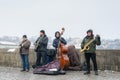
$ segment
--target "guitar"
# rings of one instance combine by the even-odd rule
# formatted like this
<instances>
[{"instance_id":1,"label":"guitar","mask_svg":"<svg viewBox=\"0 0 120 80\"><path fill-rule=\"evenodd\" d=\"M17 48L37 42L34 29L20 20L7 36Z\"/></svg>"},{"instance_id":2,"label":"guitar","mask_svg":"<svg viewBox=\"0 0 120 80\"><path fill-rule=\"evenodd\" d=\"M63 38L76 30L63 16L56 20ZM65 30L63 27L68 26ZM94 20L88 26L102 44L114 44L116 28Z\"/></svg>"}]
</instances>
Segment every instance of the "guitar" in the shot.
<instances>
[{"instance_id":1,"label":"guitar","mask_svg":"<svg viewBox=\"0 0 120 80\"><path fill-rule=\"evenodd\" d=\"M41 39L39 37L36 42L35 44L34 42L35 47L34 45L34 50L37 51L39 46L41 45L39 44L41 41Z\"/></svg>"}]
</instances>

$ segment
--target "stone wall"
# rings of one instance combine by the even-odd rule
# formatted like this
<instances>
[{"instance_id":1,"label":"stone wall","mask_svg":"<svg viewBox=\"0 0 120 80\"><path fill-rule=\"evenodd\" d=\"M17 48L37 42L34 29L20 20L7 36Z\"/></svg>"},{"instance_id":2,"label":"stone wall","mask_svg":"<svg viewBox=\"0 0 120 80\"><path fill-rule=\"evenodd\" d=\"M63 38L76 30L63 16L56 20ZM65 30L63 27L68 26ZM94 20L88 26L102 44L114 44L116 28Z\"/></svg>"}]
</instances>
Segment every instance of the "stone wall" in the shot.
<instances>
[{"instance_id":1,"label":"stone wall","mask_svg":"<svg viewBox=\"0 0 120 80\"><path fill-rule=\"evenodd\" d=\"M0 49L0 66L14 67L21 67L21 58L19 52L19 50L17 49L13 52L8 52L8 49ZM30 50L29 61L30 61L30 65L33 65L35 63L36 57L35 52L32 50Z\"/></svg>"},{"instance_id":2,"label":"stone wall","mask_svg":"<svg viewBox=\"0 0 120 80\"><path fill-rule=\"evenodd\" d=\"M97 50L96 53L97 57L97 61L99 69L102 70L109 70L120 71L120 50ZM15 52L8 52L7 53L8 49L0 49L0 66L16 67L20 67L21 65L21 61L19 53L19 51L17 48ZM29 61L30 59L30 65L31 65L35 64L36 56L34 51L32 50L30 50L30 56ZM84 62L84 54L80 54L80 59L81 63Z\"/></svg>"}]
</instances>

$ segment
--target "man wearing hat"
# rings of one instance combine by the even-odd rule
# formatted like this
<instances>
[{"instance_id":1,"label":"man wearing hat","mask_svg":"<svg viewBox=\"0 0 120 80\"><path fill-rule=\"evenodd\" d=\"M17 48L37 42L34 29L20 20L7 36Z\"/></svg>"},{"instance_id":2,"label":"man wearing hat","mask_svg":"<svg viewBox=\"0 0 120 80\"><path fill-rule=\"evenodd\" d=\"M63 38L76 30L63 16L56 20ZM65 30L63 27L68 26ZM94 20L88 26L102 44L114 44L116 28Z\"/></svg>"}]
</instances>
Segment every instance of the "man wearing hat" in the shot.
<instances>
[{"instance_id":1,"label":"man wearing hat","mask_svg":"<svg viewBox=\"0 0 120 80\"><path fill-rule=\"evenodd\" d=\"M98 75L98 71L96 59L96 52L95 54L96 49L96 45L100 45L101 43L100 36L98 35L96 35L94 42L92 42L89 46L89 50L84 51L86 61L87 65L87 72L83 73L86 75L90 74L90 60L91 58L94 66L95 75ZM86 44L93 39L94 39L94 37L93 30L89 29L87 32L87 35L83 40L81 44L81 48L83 49Z\"/></svg>"},{"instance_id":2,"label":"man wearing hat","mask_svg":"<svg viewBox=\"0 0 120 80\"><path fill-rule=\"evenodd\" d=\"M27 71L28 73L29 69L29 50L31 43L27 38L27 36L25 35L23 35L23 39L20 45L19 44L20 48L20 55L22 60L23 68L21 71Z\"/></svg>"},{"instance_id":3,"label":"man wearing hat","mask_svg":"<svg viewBox=\"0 0 120 80\"><path fill-rule=\"evenodd\" d=\"M46 35L44 30L41 30L40 33L40 38L39 36L35 43L36 50L35 48L35 50L37 54L36 56L37 56L36 62L36 66L41 66L46 64L47 54L47 49L48 41L48 37Z\"/></svg>"}]
</instances>

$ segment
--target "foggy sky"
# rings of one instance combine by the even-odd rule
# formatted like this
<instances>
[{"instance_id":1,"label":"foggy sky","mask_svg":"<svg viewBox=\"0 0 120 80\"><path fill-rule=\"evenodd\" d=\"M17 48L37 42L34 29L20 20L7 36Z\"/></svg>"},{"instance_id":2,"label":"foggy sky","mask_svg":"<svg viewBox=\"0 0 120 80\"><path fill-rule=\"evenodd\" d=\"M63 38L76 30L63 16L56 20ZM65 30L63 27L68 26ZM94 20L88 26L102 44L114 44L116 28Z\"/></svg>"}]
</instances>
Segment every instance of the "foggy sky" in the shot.
<instances>
[{"instance_id":1,"label":"foggy sky","mask_svg":"<svg viewBox=\"0 0 120 80\"><path fill-rule=\"evenodd\" d=\"M44 29L45 30L47 35L53 37L54 37L55 30L56 31L60 31L62 27L65 27L66 31L65 32L64 37L74 37L83 38L86 34L86 30L91 29L93 28L95 36L97 34L101 35L102 38L107 39L116 39L116 38L120 39L119 35L120 33L120 0L0 0L0 36L6 35L13 36L22 36L23 34L27 34L28 36L32 36L39 35L39 31L42 29Z\"/></svg>"}]
</instances>

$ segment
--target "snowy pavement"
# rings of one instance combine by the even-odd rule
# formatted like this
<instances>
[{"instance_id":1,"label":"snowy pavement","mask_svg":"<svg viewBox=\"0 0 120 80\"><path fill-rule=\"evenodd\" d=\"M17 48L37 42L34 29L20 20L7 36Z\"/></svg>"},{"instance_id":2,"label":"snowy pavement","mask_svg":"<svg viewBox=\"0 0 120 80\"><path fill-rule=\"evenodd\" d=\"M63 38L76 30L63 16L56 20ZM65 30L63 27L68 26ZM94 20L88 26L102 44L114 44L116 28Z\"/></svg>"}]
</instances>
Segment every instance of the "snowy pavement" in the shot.
<instances>
[{"instance_id":1,"label":"snowy pavement","mask_svg":"<svg viewBox=\"0 0 120 80\"><path fill-rule=\"evenodd\" d=\"M83 75L84 72L82 71L67 71L67 74L65 75L54 75L56 76L50 75L37 75L32 73L32 69L30 72L20 72L20 68L12 68L4 67L0 67L0 80L120 80L120 72L108 71L99 71L99 75L97 76L94 75L94 72L93 72L89 75Z\"/></svg>"}]
</instances>

